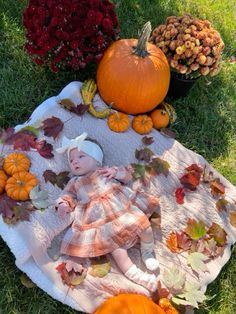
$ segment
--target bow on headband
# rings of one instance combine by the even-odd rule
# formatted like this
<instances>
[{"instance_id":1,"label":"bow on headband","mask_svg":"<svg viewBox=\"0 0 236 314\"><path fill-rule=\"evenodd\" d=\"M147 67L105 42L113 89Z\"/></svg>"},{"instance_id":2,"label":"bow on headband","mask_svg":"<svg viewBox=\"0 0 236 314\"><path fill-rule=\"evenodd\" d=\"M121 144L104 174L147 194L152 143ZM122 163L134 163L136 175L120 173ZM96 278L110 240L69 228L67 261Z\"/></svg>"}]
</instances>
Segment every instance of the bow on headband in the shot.
<instances>
[{"instance_id":1,"label":"bow on headband","mask_svg":"<svg viewBox=\"0 0 236 314\"><path fill-rule=\"evenodd\" d=\"M68 139L67 137L63 136L62 142L62 146L61 147L56 149L57 152L61 154L67 151L68 158L69 158L69 154L72 149L76 148L80 151L81 150L102 164L103 157L103 153L101 149L97 144L90 141L86 141L85 139L86 139L88 134L84 131L82 134L74 139Z\"/></svg>"},{"instance_id":2,"label":"bow on headband","mask_svg":"<svg viewBox=\"0 0 236 314\"><path fill-rule=\"evenodd\" d=\"M62 142L62 146L61 147L56 149L57 152L61 154L67 151L69 151L68 152L74 148L78 148L76 149L81 150L81 148L82 144L87 137L88 134L85 132L82 133L82 134L74 139L68 139L67 137L63 136Z\"/></svg>"}]
</instances>

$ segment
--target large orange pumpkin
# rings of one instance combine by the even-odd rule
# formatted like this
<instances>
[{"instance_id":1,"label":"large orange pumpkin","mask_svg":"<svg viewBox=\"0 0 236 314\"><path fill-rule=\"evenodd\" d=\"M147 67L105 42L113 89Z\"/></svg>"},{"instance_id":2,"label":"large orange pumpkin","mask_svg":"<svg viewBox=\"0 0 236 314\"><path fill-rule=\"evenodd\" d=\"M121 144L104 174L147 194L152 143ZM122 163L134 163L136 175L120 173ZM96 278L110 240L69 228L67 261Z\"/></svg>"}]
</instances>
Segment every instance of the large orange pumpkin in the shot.
<instances>
[{"instance_id":1,"label":"large orange pumpkin","mask_svg":"<svg viewBox=\"0 0 236 314\"><path fill-rule=\"evenodd\" d=\"M149 314L165 314L165 311L159 306L145 296L137 294L120 294L118 295L113 297L104 302L95 312L94 314Z\"/></svg>"},{"instance_id":2,"label":"large orange pumpkin","mask_svg":"<svg viewBox=\"0 0 236 314\"><path fill-rule=\"evenodd\" d=\"M37 179L32 173L24 171L14 173L13 176L8 179L5 188L7 195L11 198L18 201L25 201L29 199L29 194L33 187L37 185L38 184L38 180Z\"/></svg>"},{"instance_id":3,"label":"large orange pumpkin","mask_svg":"<svg viewBox=\"0 0 236 314\"><path fill-rule=\"evenodd\" d=\"M97 84L99 92L104 101L110 104L112 103L112 107L120 111L130 114L136 114L148 112L153 109L162 102L166 95L169 87L170 77L170 71L167 59L161 49L152 44L147 42L151 32L151 25L148 21L144 26L139 39L124 39L116 41L108 48L99 64L97 72Z\"/></svg>"}]
</instances>

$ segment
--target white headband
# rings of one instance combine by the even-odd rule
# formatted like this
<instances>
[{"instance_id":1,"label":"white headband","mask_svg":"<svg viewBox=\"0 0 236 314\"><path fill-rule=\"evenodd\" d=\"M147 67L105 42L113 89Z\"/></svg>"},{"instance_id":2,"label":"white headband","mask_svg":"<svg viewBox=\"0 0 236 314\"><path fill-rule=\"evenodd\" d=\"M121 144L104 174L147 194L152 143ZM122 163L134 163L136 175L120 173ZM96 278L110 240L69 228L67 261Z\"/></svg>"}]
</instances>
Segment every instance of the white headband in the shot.
<instances>
[{"instance_id":1,"label":"white headband","mask_svg":"<svg viewBox=\"0 0 236 314\"><path fill-rule=\"evenodd\" d=\"M76 148L79 150L77 151L82 151L86 153L88 155L92 157L101 164L102 164L103 157L103 153L101 149L97 144L92 142L88 140L88 141L85 140L88 134L84 131L82 134L74 139L68 139L67 137L63 136L62 142L62 146L61 147L56 149L57 152L61 154L67 151L68 158L69 160L69 154L72 149Z\"/></svg>"}]
</instances>

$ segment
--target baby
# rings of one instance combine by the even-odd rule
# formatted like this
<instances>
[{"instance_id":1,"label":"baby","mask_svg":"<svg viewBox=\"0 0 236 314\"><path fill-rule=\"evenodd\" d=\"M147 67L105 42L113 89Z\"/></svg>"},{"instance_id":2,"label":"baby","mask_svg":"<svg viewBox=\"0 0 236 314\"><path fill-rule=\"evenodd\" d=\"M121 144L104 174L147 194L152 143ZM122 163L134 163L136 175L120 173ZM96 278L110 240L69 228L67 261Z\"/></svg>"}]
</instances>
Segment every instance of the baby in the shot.
<instances>
[{"instance_id":1,"label":"baby","mask_svg":"<svg viewBox=\"0 0 236 314\"><path fill-rule=\"evenodd\" d=\"M153 292L157 289L157 279L155 275L144 272L135 265L128 256L127 249L133 246L136 241L140 238L141 251L142 259L148 270L153 271L157 269L159 264L153 251L154 247L153 233L148 218L158 205L158 198L144 193L139 193L133 190L126 185L132 178L132 167L102 167L103 156L103 152L99 144L94 141L86 139L88 134L84 133L74 139L70 140L64 137L62 147L57 149L57 153L62 153L67 152L69 163L73 176L64 189L56 202L56 209L61 218L73 211L74 217L72 225L63 238L61 248L61 253L69 256L84 257L96 257L111 253L118 266L127 278L145 287Z\"/></svg>"}]
</instances>

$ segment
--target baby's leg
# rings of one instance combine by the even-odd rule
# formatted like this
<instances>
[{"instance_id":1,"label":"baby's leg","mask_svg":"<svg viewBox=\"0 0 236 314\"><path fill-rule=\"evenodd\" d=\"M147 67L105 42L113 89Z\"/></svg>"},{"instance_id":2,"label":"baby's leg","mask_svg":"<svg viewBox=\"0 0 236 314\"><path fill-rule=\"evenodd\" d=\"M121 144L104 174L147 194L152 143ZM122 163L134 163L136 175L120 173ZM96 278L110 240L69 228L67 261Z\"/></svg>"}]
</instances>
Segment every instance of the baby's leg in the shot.
<instances>
[{"instance_id":1,"label":"baby's leg","mask_svg":"<svg viewBox=\"0 0 236 314\"><path fill-rule=\"evenodd\" d=\"M155 275L153 274L144 273L141 269L137 268L135 264L130 259L126 250L122 248L119 248L112 252L112 255L118 266L127 278L128 278L136 283L141 285L143 286L152 292L156 291L157 287L157 279Z\"/></svg>"},{"instance_id":2,"label":"baby's leg","mask_svg":"<svg viewBox=\"0 0 236 314\"><path fill-rule=\"evenodd\" d=\"M154 243L153 232L151 227L149 227L144 231L142 232L140 236L141 252L142 257L143 261L148 269L152 271L156 270L159 266L159 263L155 256L154 249Z\"/></svg>"}]
</instances>

